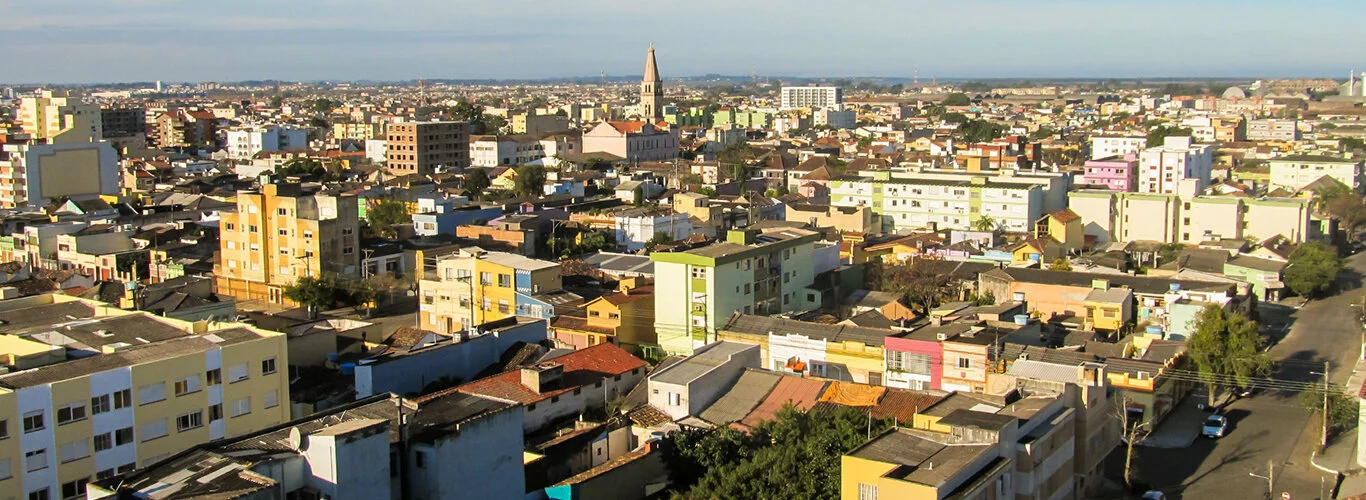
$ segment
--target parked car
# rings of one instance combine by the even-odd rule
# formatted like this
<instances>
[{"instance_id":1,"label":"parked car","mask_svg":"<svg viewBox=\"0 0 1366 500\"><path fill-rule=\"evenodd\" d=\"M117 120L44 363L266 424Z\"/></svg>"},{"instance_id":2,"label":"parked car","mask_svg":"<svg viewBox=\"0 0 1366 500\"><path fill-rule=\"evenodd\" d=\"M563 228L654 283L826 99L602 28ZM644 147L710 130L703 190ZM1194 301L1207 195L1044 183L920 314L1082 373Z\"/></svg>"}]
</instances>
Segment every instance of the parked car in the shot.
<instances>
[{"instance_id":1,"label":"parked car","mask_svg":"<svg viewBox=\"0 0 1366 500\"><path fill-rule=\"evenodd\" d=\"M1223 415L1210 415L1205 421L1202 431L1203 436L1213 438L1219 438L1224 436L1228 427L1228 421Z\"/></svg>"}]
</instances>

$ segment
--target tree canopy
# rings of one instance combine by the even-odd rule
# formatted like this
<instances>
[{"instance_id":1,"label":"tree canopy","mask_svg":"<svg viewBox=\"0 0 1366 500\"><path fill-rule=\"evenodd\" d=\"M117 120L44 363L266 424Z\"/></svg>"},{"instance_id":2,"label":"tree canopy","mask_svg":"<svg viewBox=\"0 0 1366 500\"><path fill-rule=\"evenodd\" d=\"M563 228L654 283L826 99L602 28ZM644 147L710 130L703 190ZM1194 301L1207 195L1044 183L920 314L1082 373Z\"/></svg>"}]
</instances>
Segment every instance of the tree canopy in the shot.
<instances>
[{"instance_id":1,"label":"tree canopy","mask_svg":"<svg viewBox=\"0 0 1366 500\"><path fill-rule=\"evenodd\" d=\"M965 106L971 104L971 99L965 94L961 92L955 92L950 94L944 99L943 104L945 106Z\"/></svg>"},{"instance_id":2,"label":"tree canopy","mask_svg":"<svg viewBox=\"0 0 1366 500\"><path fill-rule=\"evenodd\" d=\"M729 427L713 430L682 430L671 433L661 443L662 457L669 470L671 483L678 497L692 499L731 498L839 498L842 455L863 443L869 435L879 434L889 426L889 422L868 418L866 414L847 407L816 416L801 412L788 405L777 413L775 420L762 422L747 435Z\"/></svg>"},{"instance_id":3,"label":"tree canopy","mask_svg":"<svg viewBox=\"0 0 1366 500\"><path fill-rule=\"evenodd\" d=\"M390 197L380 199L373 203L367 208L366 217L370 225L382 233L390 230L391 226L410 224L412 221L408 203L399 199Z\"/></svg>"},{"instance_id":4,"label":"tree canopy","mask_svg":"<svg viewBox=\"0 0 1366 500\"><path fill-rule=\"evenodd\" d=\"M1056 271L1071 271L1072 268L1068 259L1060 257L1050 262L1048 269Z\"/></svg>"},{"instance_id":5,"label":"tree canopy","mask_svg":"<svg viewBox=\"0 0 1366 500\"><path fill-rule=\"evenodd\" d=\"M987 142L993 140L1002 136L1007 129L1005 125L983 120L978 120L974 119L969 121L958 127L957 131L961 138L968 143Z\"/></svg>"},{"instance_id":6,"label":"tree canopy","mask_svg":"<svg viewBox=\"0 0 1366 500\"><path fill-rule=\"evenodd\" d=\"M485 169L477 167L473 167L466 172L464 182L465 189L473 196L477 196L488 188L492 184Z\"/></svg>"},{"instance_id":7,"label":"tree canopy","mask_svg":"<svg viewBox=\"0 0 1366 500\"><path fill-rule=\"evenodd\" d=\"M920 306L921 310L926 313L938 304L950 282L948 275L926 272L906 263L885 263L878 259L871 259L865 270L865 282L871 289L899 294L903 296L913 305Z\"/></svg>"},{"instance_id":8,"label":"tree canopy","mask_svg":"<svg viewBox=\"0 0 1366 500\"><path fill-rule=\"evenodd\" d=\"M320 278L311 276L303 276L284 288L283 293L286 298L307 308L311 318L318 310L332 306L336 299L338 291L334 280L326 276Z\"/></svg>"},{"instance_id":9,"label":"tree canopy","mask_svg":"<svg viewBox=\"0 0 1366 500\"><path fill-rule=\"evenodd\" d=\"M1149 147L1155 147L1163 145L1166 137L1173 136L1191 136L1194 132L1189 128L1183 128L1159 126L1152 129L1147 136L1146 143Z\"/></svg>"},{"instance_id":10,"label":"tree canopy","mask_svg":"<svg viewBox=\"0 0 1366 500\"><path fill-rule=\"evenodd\" d=\"M1242 314L1229 312L1216 305L1210 305L1200 312L1194 323L1194 332L1186 342L1187 355L1195 365L1200 379L1208 388L1208 402L1213 406L1217 387L1247 387L1251 378L1267 375L1270 371L1272 362L1266 354L1260 350L1261 340L1256 323Z\"/></svg>"},{"instance_id":11,"label":"tree canopy","mask_svg":"<svg viewBox=\"0 0 1366 500\"><path fill-rule=\"evenodd\" d=\"M1303 297L1316 297L1328 291L1333 284L1342 268L1342 261L1334 249L1318 241L1312 241L1301 244L1289 257L1289 262L1284 271L1283 281L1292 292Z\"/></svg>"},{"instance_id":12,"label":"tree canopy","mask_svg":"<svg viewBox=\"0 0 1366 500\"><path fill-rule=\"evenodd\" d=\"M544 186L546 179L546 171L544 167L539 165L524 165L517 169L514 181L514 190L518 195L530 197L538 197L544 194Z\"/></svg>"}]
</instances>

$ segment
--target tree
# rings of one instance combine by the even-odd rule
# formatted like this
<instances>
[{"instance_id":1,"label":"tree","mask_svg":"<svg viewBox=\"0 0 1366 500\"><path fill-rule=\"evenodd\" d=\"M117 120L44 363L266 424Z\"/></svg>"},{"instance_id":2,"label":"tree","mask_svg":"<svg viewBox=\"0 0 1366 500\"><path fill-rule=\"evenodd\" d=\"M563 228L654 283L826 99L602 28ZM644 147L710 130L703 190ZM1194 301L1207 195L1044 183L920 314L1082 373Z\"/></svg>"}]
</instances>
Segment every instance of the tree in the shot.
<instances>
[{"instance_id":1,"label":"tree","mask_svg":"<svg viewBox=\"0 0 1366 500\"><path fill-rule=\"evenodd\" d=\"M711 187L700 187L696 192L705 196L709 198L714 198L718 195L715 189Z\"/></svg>"},{"instance_id":2,"label":"tree","mask_svg":"<svg viewBox=\"0 0 1366 500\"><path fill-rule=\"evenodd\" d=\"M1054 136L1057 132L1056 130L1049 127L1040 127L1039 129L1033 132L1029 135L1030 139L1035 140L1039 140Z\"/></svg>"},{"instance_id":3,"label":"tree","mask_svg":"<svg viewBox=\"0 0 1366 500\"><path fill-rule=\"evenodd\" d=\"M1059 271L1071 271L1072 268L1067 258L1059 257L1054 260L1049 266L1048 270Z\"/></svg>"},{"instance_id":4,"label":"tree","mask_svg":"<svg viewBox=\"0 0 1366 500\"><path fill-rule=\"evenodd\" d=\"M944 289L949 283L948 275L926 272L904 263L884 264L881 270L882 279L878 290L902 294L911 304L920 306L922 312L927 313L937 305L944 294Z\"/></svg>"},{"instance_id":5,"label":"tree","mask_svg":"<svg viewBox=\"0 0 1366 500\"><path fill-rule=\"evenodd\" d=\"M965 94L961 92L955 92L950 94L944 99L942 104L945 106L966 106L971 104L971 99Z\"/></svg>"},{"instance_id":6,"label":"tree","mask_svg":"<svg viewBox=\"0 0 1366 500\"><path fill-rule=\"evenodd\" d=\"M518 168L516 174L514 181L514 191L519 195L529 197L539 197L544 194L544 186L546 179L546 171L544 167L540 165L525 165Z\"/></svg>"},{"instance_id":7,"label":"tree","mask_svg":"<svg viewBox=\"0 0 1366 500\"><path fill-rule=\"evenodd\" d=\"M464 183L465 188L472 196L477 197L492 184L485 169L478 167L472 167L466 172Z\"/></svg>"},{"instance_id":8,"label":"tree","mask_svg":"<svg viewBox=\"0 0 1366 500\"><path fill-rule=\"evenodd\" d=\"M972 223L974 228L979 231L995 231L999 226L998 221L989 215L983 215Z\"/></svg>"},{"instance_id":9,"label":"tree","mask_svg":"<svg viewBox=\"0 0 1366 500\"><path fill-rule=\"evenodd\" d=\"M1332 391L1327 393L1328 425L1330 433L1337 433L1348 430L1357 425L1359 413L1359 404L1356 399L1340 392ZM1310 413L1321 412L1324 408L1324 397L1323 388L1321 387L1317 390L1307 390L1301 393L1301 403Z\"/></svg>"},{"instance_id":10,"label":"tree","mask_svg":"<svg viewBox=\"0 0 1366 500\"><path fill-rule=\"evenodd\" d=\"M1193 133L1190 128L1182 128L1161 126L1152 129L1147 136L1146 143L1149 147L1163 146L1166 137L1173 136L1191 136Z\"/></svg>"},{"instance_id":11,"label":"tree","mask_svg":"<svg viewBox=\"0 0 1366 500\"><path fill-rule=\"evenodd\" d=\"M671 242L675 240L667 233L662 231L657 231L652 237L652 238L645 243L645 249L647 252L651 251L659 245Z\"/></svg>"},{"instance_id":12,"label":"tree","mask_svg":"<svg viewBox=\"0 0 1366 500\"><path fill-rule=\"evenodd\" d=\"M1112 407L1113 414L1119 423L1125 448L1125 458L1123 466L1123 477L1126 488L1133 489L1133 479L1135 475L1133 469L1133 460L1136 443L1144 439L1151 430L1150 422L1137 422L1127 409L1129 398L1122 396L1117 399Z\"/></svg>"},{"instance_id":13,"label":"tree","mask_svg":"<svg viewBox=\"0 0 1366 500\"><path fill-rule=\"evenodd\" d=\"M305 307L309 318L315 318L319 309L332 306L337 295L337 289L334 281L328 276L318 278L311 276L305 276L299 278L293 283L285 287L283 293L286 298Z\"/></svg>"},{"instance_id":14,"label":"tree","mask_svg":"<svg viewBox=\"0 0 1366 500\"><path fill-rule=\"evenodd\" d=\"M407 202L396 198L389 197L378 200L367 209L366 217L369 224L382 234L391 236L394 232L391 226L411 224L412 220Z\"/></svg>"},{"instance_id":15,"label":"tree","mask_svg":"<svg viewBox=\"0 0 1366 500\"><path fill-rule=\"evenodd\" d=\"M1187 356L1195 364L1199 379L1207 386L1208 405L1213 406L1217 389L1221 387L1247 387L1251 378L1270 373L1272 363L1269 357L1261 351L1261 339L1256 323L1242 314L1229 312L1217 305L1209 305L1199 313L1194 323L1194 332L1186 342Z\"/></svg>"},{"instance_id":16,"label":"tree","mask_svg":"<svg viewBox=\"0 0 1366 500\"><path fill-rule=\"evenodd\" d=\"M1303 297L1316 297L1329 290L1342 269L1342 261L1334 249L1318 241L1311 241L1299 245L1289 257L1283 279L1292 292Z\"/></svg>"},{"instance_id":17,"label":"tree","mask_svg":"<svg viewBox=\"0 0 1366 500\"><path fill-rule=\"evenodd\" d=\"M987 142L995 139L1001 136L1007 130L1004 125L983 120L971 120L955 129L960 138L968 143Z\"/></svg>"},{"instance_id":18,"label":"tree","mask_svg":"<svg viewBox=\"0 0 1366 500\"><path fill-rule=\"evenodd\" d=\"M954 124L963 124L967 123L970 119L965 115L961 113L953 112L955 113L948 113L943 115L942 119L945 123Z\"/></svg>"}]
</instances>

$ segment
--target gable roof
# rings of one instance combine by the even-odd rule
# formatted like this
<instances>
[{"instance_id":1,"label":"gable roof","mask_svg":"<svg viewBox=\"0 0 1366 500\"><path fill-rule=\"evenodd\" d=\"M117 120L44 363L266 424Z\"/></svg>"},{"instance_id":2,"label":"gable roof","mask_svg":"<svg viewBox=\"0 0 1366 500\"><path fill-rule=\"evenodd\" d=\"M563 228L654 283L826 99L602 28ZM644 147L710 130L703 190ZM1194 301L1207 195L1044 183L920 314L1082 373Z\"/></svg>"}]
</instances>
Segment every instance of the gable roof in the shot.
<instances>
[{"instance_id":1,"label":"gable roof","mask_svg":"<svg viewBox=\"0 0 1366 500\"><path fill-rule=\"evenodd\" d=\"M572 352L552 360L564 366L562 389L538 393L522 384L520 370L513 370L414 399L419 403L453 392L480 395L518 403L529 404L550 398L596 382L610 376L620 375L645 366L645 362L635 357L614 344L605 343Z\"/></svg>"}]
</instances>

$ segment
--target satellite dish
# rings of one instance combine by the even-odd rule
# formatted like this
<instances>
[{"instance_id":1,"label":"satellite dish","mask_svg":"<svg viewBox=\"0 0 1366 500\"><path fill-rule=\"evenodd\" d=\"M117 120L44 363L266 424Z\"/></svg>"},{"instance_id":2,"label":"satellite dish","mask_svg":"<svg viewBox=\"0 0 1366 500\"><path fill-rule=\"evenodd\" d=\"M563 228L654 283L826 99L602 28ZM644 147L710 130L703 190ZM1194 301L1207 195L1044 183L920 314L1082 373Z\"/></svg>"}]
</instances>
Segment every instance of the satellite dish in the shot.
<instances>
[{"instance_id":1,"label":"satellite dish","mask_svg":"<svg viewBox=\"0 0 1366 500\"><path fill-rule=\"evenodd\" d=\"M301 452L307 450L307 445L298 427L291 427L288 436L288 444L290 448L297 452Z\"/></svg>"}]
</instances>

